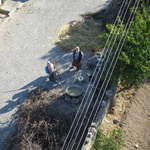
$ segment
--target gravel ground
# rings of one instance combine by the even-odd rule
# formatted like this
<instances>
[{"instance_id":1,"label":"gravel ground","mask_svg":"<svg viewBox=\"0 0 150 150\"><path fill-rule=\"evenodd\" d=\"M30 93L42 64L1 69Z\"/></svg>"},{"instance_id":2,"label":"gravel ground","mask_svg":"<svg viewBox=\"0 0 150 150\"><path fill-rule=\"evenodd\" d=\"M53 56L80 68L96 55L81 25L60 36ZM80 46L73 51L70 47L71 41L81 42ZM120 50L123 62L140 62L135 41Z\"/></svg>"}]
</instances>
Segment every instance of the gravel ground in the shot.
<instances>
[{"instance_id":1,"label":"gravel ground","mask_svg":"<svg viewBox=\"0 0 150 150\"><path fill-rule=\"evenodd\" d=\"M71 54L69 53L63 52L56 48L54 44L54 40L56 36L57 29L63 25L73 20L78 19L81 14L91 11L94 11L104 7L108 0L60 0L62 1L54 0L26 0L23 5L18 5L23 7L20 7L13 12L10 17L5 19L0 25L0 69L1 67L0 76L0 136L0 150L3 150L4 139L14 128L8 125L11 120L11 116L15 112L17 107L26 97L28 90L36 86L41 85L45 87L49 87L49 83L46 80L46 75L44 71L45 64L50 55L56 60L60 73L62 73L67 69L70 64L68 61ZM24 2L22 1L16 0L16 2ZM13 5L15 7L14 2Z\"/></svg>"},{"instance_id":2,"label":"gravel ground","mask_svg":"<svg viewBox=\"0 0 150 150\"><path fill-rule=\"evenodd\" d=\"M126 114L127 116L124 129L126 134L125 146L124 150L150 150L150 97L150 83L148 83L143 86L143 87L139 89L132 104L128 113Z\"/></svg>"}]
</instances>

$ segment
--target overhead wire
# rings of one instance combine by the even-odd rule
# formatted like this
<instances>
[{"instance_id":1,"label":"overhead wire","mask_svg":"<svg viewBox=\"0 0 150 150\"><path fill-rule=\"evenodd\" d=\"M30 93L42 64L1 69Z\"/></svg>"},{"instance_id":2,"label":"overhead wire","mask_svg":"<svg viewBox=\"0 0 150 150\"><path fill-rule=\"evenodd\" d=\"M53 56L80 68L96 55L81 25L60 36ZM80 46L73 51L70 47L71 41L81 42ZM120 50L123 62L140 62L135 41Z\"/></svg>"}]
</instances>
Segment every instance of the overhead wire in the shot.
<instances>
[{"instance_id":1,"label":"overhead wire","mask_svg":"<svg viewBox=\"0 0 150 150\"><path fill-rule=\"evenodd\" d=\"M71 127L68 134L66 138L63 146L62 149L63 150L63 148L64 148L68 137L70 133L72 128L73 128L73 124L75 123L77 117L80 110L81 109L83 101L82 102L82 103L81 103L77 113ZM123 16L121 15L120 15L123 11L123 7L125 4L126 0L124 0L122 4L117 17L119 16ZM110 43L110 38L112 33L116 31L114 30L112 30L106 43L104 48L104 50L107 45L109 41ZM85 98L86 93L87 93L89 88L91 87L89 85L88 87L85 94L83 100ZM118 24L117 23L117 20L116 18L114 25ZM96 73L96 69L95 68L94 74ZM105 57L107 53L106 51L104 58ZM74 134L73 132L72 136ZM92 76L94 77L94 75ZM84 106L86 106L85 104ZM91 80L92 82L92 79Z\"/></svg>"},{"instance_id":2,"label":"overhead wire","mask_svg":"<svg viewBox=\"0 0 150 150\"><path fill-rule=\"evenodd\" d=\"M99 72L98 72L95 80L97 83L96 84L96 88L94 88L94 91L93 91L91 99L87 107L85 113L84 111L84 116L82 120L81 122L80 120L80 127L78 127L78 130L74 138L74 141L76 141L76 140L78 136L77 136L79 133L81 128L84 121L85 118L86 120L86 115L88 112L92 102L92 98L93 99L97 88L100 81L102 77L103 73L101 73L100 77L99 74ZM114 42L113 40L113 45L110 50L109 54L106 61L105 62L105 66L103 68L103 72L105 71L104 68L106 68L107 63L110 58L109 58L112 51L117 38L117 36L116 36ZM122 24L124 20L127 13L128 9L130 5L130 3L128 3L128 6L125 13L124 12L124 16L121 24ZM106 79L106 76L103 83L103 86L105 84L104 83ZM71 143L71 150L73 146L73 143ZM119 28L118 31L116 35L118 34L120 30ZM102 89L102 86L99 93L101 93ZM128 24L127 22L126 26L127 28ZM131 19L129 17L128 21ZM95 104L97 104L96 101ZM97 80L98 77L98 82ZM130 1L131 3L131 0ZM86 127L85 128L86 130Z\"/></svg>"},{"instance_id":3,"label":"overhead wire","mask_svg":"<svg viewBox=\"0 0 150 150\"><path fill-rule=\"evenodd\" d=\"M125 28L125 30L123 33L123 35L119 42L117 49L118 51L119 49L118 54L117 53L117 52L114 54L115 56L114 56L112 61L110 65L107 73L106 76L108 76L108 74L111 68L111 65L113 65L112 71L111 72L107 81L106 85L104 89L104 91L102 95L103 96L99 95L102 93L100 91L97 97L96 101L94 105L91 113L89 117L86 125L82 133L82 135L80 135L80 139L77 146L76 145L76 150L78 150L80 143L83 138L84 133L87 126L92 116L92 113L94 113L94 108L97 108L93 118L91 122L93 122L96 117L97 114L99 110L103 99L106 91L107 89L107 87L110 81L111 77L116 65L118 59L122 49L127 35L130 27L131 25L131 23L130 23L127 31ZM140 0L139 1L137 4L135 11L135 13L137 9L139 4ZM99 104L97 105L99 106L96 106L99 100L99 96L100 97L101 96L100 100ZM131 21L132 23L133 17L134 19L134 15L131 20L130 19L132 15L131 15L129 19ZM103 88L104 82L105 84L106 77L105 79L102 86ZM121 41L122 43L121 47L120 48ZM113 61L115 61L114 64L113 63ZM114 60L115 58L116 57L116 60ZM126 35L125 32L126 30ZM124 37L124 39L122 38ZM125 33L125 36L124 35ZM123 39L123 42L122 40ZM116 55L117 54L117 57ZM101 89L102 91L102 88Z\"/></svg>"}]
</instances>

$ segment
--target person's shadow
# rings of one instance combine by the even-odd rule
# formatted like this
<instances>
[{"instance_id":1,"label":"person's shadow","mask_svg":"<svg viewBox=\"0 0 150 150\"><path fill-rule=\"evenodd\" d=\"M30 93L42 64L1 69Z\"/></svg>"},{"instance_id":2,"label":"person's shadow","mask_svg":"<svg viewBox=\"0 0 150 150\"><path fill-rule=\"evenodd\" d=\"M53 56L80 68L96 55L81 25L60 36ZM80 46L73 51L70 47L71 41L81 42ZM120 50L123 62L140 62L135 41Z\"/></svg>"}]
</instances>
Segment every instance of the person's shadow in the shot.
<instances>
[{"instance_id":1,"label":"person's shadow","mask_svg":"<svg viewBox=\"0 0 150 150\"><path fill-rule=\"evenodd\" d=\"M0 114L3 114L8 112L12 110L19 105L24 102L25 99L27 99L28 95L32 89L34 89L38 87L42 87L47 90L49 90L53 88L54 88L54 83L52 82L50 82L46 79L48 79L47 76L42 76L44 77L40 77L36 79L28 84L24 86L19 89L20 92L15 94L16 95L13 95L11 100L8 100L6 103L8 104L0 109Z\"/></svg>"},{"instance_id":2,"label":"person's shadow","mask_svg":"<svg viewBox=\"0 0 150 150\"><path fill-rule=\"evenodd\" d=\"M11 1L22 2L23 3L28 1L30 0L13 0Z\"/></svg>"},{"instance_id":3,"label":"person's shadow","mask_svg":"<svg viewBox=\"0 0 150 150\"><path fill-rule=\"evenodd\" d=\"M50 90L54 88L60 87L60 85L55 83L56 82L51 82L48 80L48 76L42 76L34 80L28 84L20 88L16 94L14 94L10 100L6 101L7 105L1 108L0 109L0 114L3 114L8 112L12 110L24 102L25 99L27 99L28 95L32 89L34 89L41 86L42 87L47 90ZM56 75L62 78L58 80L65 80L67 77L69 73L68 73L67 69L71 62L72 57L70 57L71 53L72 52L69 52L63 51L56 47L53 47L49 52L49 53L39 59L45 59L45 60L49 59L55 61L54 63L56 64L56 68L60 74Z\"/></svg>"},{"instance_id":4,"label":"person's shadow","mask_svg":"<svg viewBox=\"0 0 150 150\"><path fill-rule=\"evenodd\" d=\"M57 75L57 79L62 83L51 82L48 80L48 76L42 76L34 80L33 81L17 90L18 92L13 95L12 98L5 102L7 103L4 107L0 108L0 115L8 112L12 110L24 102L27 98L32 89L34 89L38 87L42 87L47 90L50 90L54 88L67 88L64 86L67 86L72 79L71 77L73 77L75 73L76 72L70 72L69 69L70 65L71 67L72 57L72 52L70 51L64 51L60 49L56 46L54 46L46 55L41 57L40 59L49 60L50 60L54 63L58 74ZM88 52L87 54L89 55Z\"/></svg>"}]
</instances>

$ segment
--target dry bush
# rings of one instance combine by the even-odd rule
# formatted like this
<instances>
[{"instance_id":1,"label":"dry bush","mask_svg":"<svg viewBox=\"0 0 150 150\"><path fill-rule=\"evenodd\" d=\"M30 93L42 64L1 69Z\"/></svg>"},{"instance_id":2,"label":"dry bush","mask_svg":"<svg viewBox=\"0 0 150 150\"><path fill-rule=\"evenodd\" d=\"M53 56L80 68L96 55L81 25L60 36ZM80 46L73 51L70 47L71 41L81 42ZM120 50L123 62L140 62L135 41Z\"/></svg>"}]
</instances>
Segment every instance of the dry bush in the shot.
<instances>
[{"instance_id":1,"label":"dry bush","mask_svg":"<svg viewBox=\"0 0 150 150\"><path fill-rule=\"evenodd\" d=\"M60 29L58 32L58 40L56 41L56 45L58 45L61 49L66 50L70 50L75 47L78 46L83 50L92 51L90 50L95 50L95 51L99 50L99 43L100 45L98 38L99 33L100 35L101 28L100 24L96 23L92 18L87 18L89 19L85 19L82 21L75 21L61 28Z\"/></svg>"},{"instance_id":2,"label":"dry bush","mask_svg":"<svg viewBox=\"0 0 150 150\"><path fill-rule=\"evenodd\" d=\"M29 99L22 105L20 107L18 110L17 115L16 115L18 120L17 131L16 135L8 138L7 150L59 150L62 144L62 138L64 137L68 130L69 125L67 123L60 114L56 114L51 110L50 106L52 106L56 99L62 95L59 94L63 93L58 88L57 90L53 90L50 92L44 91L43 89L39 88L31 92Z\"/></svg>"}]
</instances>

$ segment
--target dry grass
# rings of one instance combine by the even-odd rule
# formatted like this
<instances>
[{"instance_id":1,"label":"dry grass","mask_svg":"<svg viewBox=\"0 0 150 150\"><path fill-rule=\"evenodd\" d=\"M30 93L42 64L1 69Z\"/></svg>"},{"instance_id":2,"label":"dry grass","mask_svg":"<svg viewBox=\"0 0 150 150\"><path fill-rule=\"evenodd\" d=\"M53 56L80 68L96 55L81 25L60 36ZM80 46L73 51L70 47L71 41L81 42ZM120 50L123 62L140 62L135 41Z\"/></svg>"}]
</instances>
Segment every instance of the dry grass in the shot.
<instances>
[{"instance_id":1,"label":"dry grass","mask_svg":"<svg viewBox=\"0 0 150 150\"><path fill-rule=\"evenodd\" d=\"M9 137L8 140L7 150L14 150L12 149L19 150L59 150L62 144L62 137L64 137L68 129L68 125L66 121L64 121L62 116L59 113L55 114L50 108L56 99L61 96L61 90L55 90L55 89L50 92L45 91L41 88L39 88L31 92L29 99L21 106L20 107L17 113L18 126L17 127L17 134L14 135L16 136Z\"/></svg>"},{"instance_id":2,"label":"dry grass","mask_svg":"<svg viewBox=\"0 0 150 150\"><path fill-rule=\"evenodd\" d=\"M136 90L132 88L133 89L124 90L118 93L116 93L116 97L117 101L115 108L114 106L115 111L114 114L109 114L111 113L106 114L106 115L103 120L101 125L101 129L103 130L105 135L109 136L112 131L116 129L118 129L124 125L124 120L126 116L127 111L128 113L128 109L129 109L135 95ZM113 123L114 120L118 120L120 122L116 124ZM121 88L122 89L121 85L119 88L118 86L118 92Z\"/></svg>"},{"instance_id":3,"label":"dry grass","mask_svg":"<svg viewBox=\"0 0 150 150\"><path fill-rule=\"evenodd\" d=\"M85 19L82 21L75 21L67 25L66 25L59 29L58 34L58 38L56 41L56 45L58 45L61 49L66 50L70 50L75 47L78 46L83 50L89 51L93 50L98 51L100 46L99 47L100 43L98 37L98 36L100 33L101 29L101 25L95 22L92 18L87 18L89 19Z\"/></svg>"}]
</instances>

